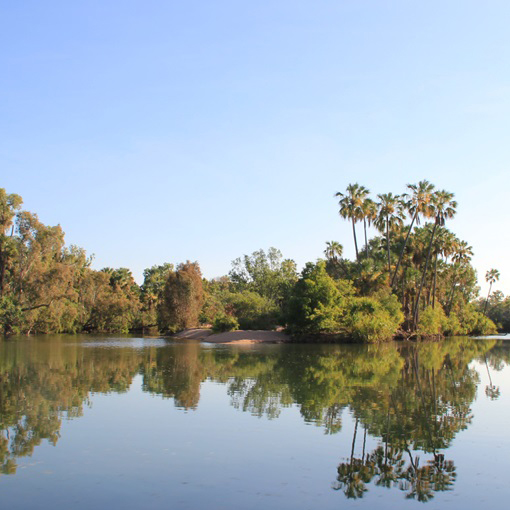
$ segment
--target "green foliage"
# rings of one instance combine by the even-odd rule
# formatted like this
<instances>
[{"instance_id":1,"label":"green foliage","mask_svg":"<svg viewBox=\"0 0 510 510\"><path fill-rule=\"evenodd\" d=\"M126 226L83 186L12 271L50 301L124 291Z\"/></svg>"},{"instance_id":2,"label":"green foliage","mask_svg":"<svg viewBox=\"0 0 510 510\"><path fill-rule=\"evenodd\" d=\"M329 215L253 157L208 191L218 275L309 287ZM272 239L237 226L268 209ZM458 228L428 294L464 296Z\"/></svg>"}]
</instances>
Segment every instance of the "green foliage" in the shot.
<instances>
[{"instance_id":1,"label":"green foliage","mask_svg":"<svg viewBox=\"0 0 510 510\"><path fill-rule=\"evenodd\" d=\"M495 324L481 312L477 310L474 304L470 304L464 307L459 315L459 320L465 329L467 334L474 335L488 335L497 333L497 329Z\"/></svg>"},{"instance_id":2,"label":"green foliage","mask_svg":"<svg viewBox=\"0 0 510 510\"><path fill-rule=\"evenodd\" d=\"M366 343L372 343L391 340L396 333L404 318L397 300L395 296L381 290L379 293L371 297L355 297L351 298L344 320L345 334L349 337L356 341Z\"/></svg>"},{"instance_id":3,"label":"green foliage","mask_svg":"<svg viewBox=\"0 0 510 510\"><path fill-rule=\"evenodd\" d=\"M273 329L279 322L279 310L273 301L254 292L250 291L231 293L226 297L227 308L231 310L234 316L238 319L241 329Z\"/></svg>"},{"instance_id":4,"label":"green foliage","mask_svg":"<svg viewBox=\"0 0 510 510\"><path fill-rule=\"evenodd\" d=\"M370 197L368 189L358 184L349 185L345 193L338 193L341 216L352 223L356 252L356 261L341 258L343 249L339 241L328 242L324 253L328 261L307 264L298 280L295 261L283 258L278 249L259 250L234 260L229 275L212 281L202 281L198 264L185 263L174 270L173 264L156 265L144 270L144 284L139 288L128 268L107 268L97 271L90 269L92 260L83 249L74 246L66 247L62 227L44 225L36 214L21 210L22 198L0 188L0 328L7 334L93 331L102 332L123 332L158 327L164 331L173 331L201 324L212 324L218 317L233 316L244 329L270 329L283 323L295 334L333 333L359 341L374 342L391 337L402 323L407 332L424 335L457 334L487 334L495 331L494 321L502 331L510 331L510 300L498 291L491 294L492 284L500 277L496 269L487 272L486 279L491 285L487 298L472 306L479 292L475 271L471 264L472 248L443 226L455 214L456 204L451 193L437 190L426 180L415 185L408 185L408 195L381 194L377 205ZM355 230L358 222L363 224L365 244L359 251ZM383 235L367 239L367 227L373 223ZM406 213L411 223L403 225Z\"/></svg>"},{"instance_id":5,"label":"green foliage","mask_svg":"<svg viewBox=\"0 0 510 510\"><path fill-rule=\"evenodd\" d=\"M5 296L0 299L0 331L4 334L16 334L20 333L20 328L23 318L23 314L19 305L10 297Z\"/></svg>"},{"instance_id":6,"label":"green foliage","mask_svg":"<svg viewBox=\"0 0 510 510\"><path fill-rule=\"evenodd\" d=\"M228 302L229 295L230 297L232 284L230 280L227 276L214 279L210 281L203 279L204 303L199 318L199 322L202 324L212 324L217 317L221 317L227 315L233 315L233 311Z\"/></svg>"},{"instance_id":7,"label":"green foliage","mask_svg":"<svg viewBox=\"0 0 510 510\"><path fill-rule=\"evenodd\" d=\"M497 324L499 330L506 333L510 332L510 296L505 297L501 291L495 291L490 296L488 300L479 302L479 307L480 311L484 309L486 302L487 302L486 311L487 315L493 322Z\"/></svg>"},{"instance_id":8,"label":"green foliage","mask_svg":"<svg viewBox=\"0 0 510 510\"><path fill-rule=\"evenodd\" d=\"M280 251L271 247L266 254L263 249L253 252L251 256L246 255L233 261L231 270L229 275L236 291L240 291L249 290L255 292L268 299L279 304L287 297L289 290L297 279L295 262L289 259L282 260L282 255Z\"/></svg>"},{"instance_id":9,"label":"green foliage","mask_svg":"<svg viewBox=\"0 0 510 510\"><path fill-rule=\"evenodd\" d=\"M144 281L141 287L141 297L142 306L141 317L142 327L155 327L157 324L157 308L162 299L164 287L169 274L174 268L173 264L167 263L161 265L155 265L143 271Z\"/></svg>"},{"instance_id":10,"label":"green foliage","mask_svg":"<svg viewBox=\"0 0 510 510\"><path fill-rule=\"evenodd\" d=\"M338 331L347 302L347 298L353 294L351 283L341 280L336 282L327 274L325 261L320 261L316 264L307 263L303 270L300 278L295 285L287 307L286 320L289 331L297 334L331 332Z\"/></svg>"},{"instance_id":11,"label":"green foliage","mask_svg":"<svg viewBox=\"0 0 510 510\"><path fill-rule=\"evenodd\" d=\"M222 317L218 317L214 320L212 328L213 332L218 333L222 332L233 331L239 329L239 324L237 320L233 317L229 316L224 316Z\"/></svg>"},{"instance_id":12,"label":"green foliage","mask_svg":"<svg viewBox=\"0 0 510 510\"><path fill-rule=\"evenodd\" d=\"M441 306L438 305L434 308L429 306L421 313L418 324L417 331L419 335L427 336L440 335L443 333L443 329L447 326L447 318Z\"/></svg>"},{"instance_id":13,"label":"green foliage","mask_svg":"<svg viewBox=\"0 0 510 510\"><path fill-rule=\"evenodd\" d=\"M451 313L449 317L446 317L446 321L444 322L443 329L443 334L446 336L467 335L468 331L466 327L462 325L456 313Z\"/></svg>"}]
</instances>

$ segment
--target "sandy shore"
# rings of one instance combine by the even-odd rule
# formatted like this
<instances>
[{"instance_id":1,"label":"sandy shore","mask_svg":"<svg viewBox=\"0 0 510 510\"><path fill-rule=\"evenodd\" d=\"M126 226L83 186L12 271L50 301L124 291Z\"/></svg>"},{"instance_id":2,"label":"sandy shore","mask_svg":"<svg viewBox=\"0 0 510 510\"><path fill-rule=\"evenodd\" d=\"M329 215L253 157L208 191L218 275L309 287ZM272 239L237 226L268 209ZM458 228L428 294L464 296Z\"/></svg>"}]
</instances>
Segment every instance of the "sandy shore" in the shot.
<instances>
[{"instance_id":1,"label":"sandy shore","mask_svg":"<svg viewBox=\"0 0 510 510\"><path fill-rule=\"evenodd\" d=\"M196 328L186 330L176 334L171 338L182 339L189 339L198 340L210 343L227 344L245 344L268 343L283 343L289 340L288 336L282 332L278 331L252 330L241 330L214 334L211 329L203 329Z\"/></svg>"}]
</instances>

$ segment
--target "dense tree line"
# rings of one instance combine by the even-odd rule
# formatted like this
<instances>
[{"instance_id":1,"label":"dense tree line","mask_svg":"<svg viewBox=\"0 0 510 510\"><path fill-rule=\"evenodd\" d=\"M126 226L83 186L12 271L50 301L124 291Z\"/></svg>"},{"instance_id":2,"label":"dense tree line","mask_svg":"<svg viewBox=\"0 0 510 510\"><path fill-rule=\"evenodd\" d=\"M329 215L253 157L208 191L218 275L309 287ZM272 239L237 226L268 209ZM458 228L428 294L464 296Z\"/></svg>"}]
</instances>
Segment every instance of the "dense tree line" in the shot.
<instances>
[{"instance_id":1,"label":"dense tree line","mask_svg":"<svg viewBox=\"0 0 510 510\"><path fill-rule=\"evenodd\" d=\"M337 193L340 216L351 222L356 256L354 262L343 257L343 246L337 241L327 242L323 260L307 263L299 275L294 260L284 258L278 249L261 250L234 260L229 275L210 280L203 279L197 262L156 265L145 270L142 286L136 283L128 268L91 269L92 258L80 247L66 245L61 227L43 225L35 214L22 210L22 197L0 189L0 326L5 334L24 333L127 332L137 330L159 332L173 332L202 324L212 325L216 331L235 329L271 329L282 325L296 337L320 335L363 342L377 342L398 336L423 335L487 334L497 331L490 317L503 329L508 328L508 303L497 293L489 294L484 303L477 301L478 291L476 273L470 263L472 248L446 228L447 221L455 216L457 206L452 193L436 190L427 180L409 186L403 195L383 194L372 200L366 188L357 184L349 185L344 193ZM486 276L491 285L500 274L492 269ZM372 224L381 234L368 239L368 229ZM364 244L359 243L356 227L362 223Z\"/></svg>"}]
</instances>

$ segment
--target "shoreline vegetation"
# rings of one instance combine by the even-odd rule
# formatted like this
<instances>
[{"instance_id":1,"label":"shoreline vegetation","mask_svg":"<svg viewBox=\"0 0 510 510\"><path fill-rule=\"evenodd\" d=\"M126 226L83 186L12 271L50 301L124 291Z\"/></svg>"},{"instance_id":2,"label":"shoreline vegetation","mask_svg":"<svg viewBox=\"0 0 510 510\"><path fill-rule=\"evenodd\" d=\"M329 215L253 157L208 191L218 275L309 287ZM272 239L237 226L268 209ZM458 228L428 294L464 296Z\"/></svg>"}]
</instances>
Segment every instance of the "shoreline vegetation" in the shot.
<instances>
[{"instance_id":1,"label":"shoreline vegetation","mask_svg":"<svg viewBox=\"0 0 510 510\"><path fill-rule=\"evenodd\" d=\"M497 269L487 270L485 277L490 286L488 295L480 298L476 272L470 263L473 251L467 242L459 239L446 225L455 216L457 207L453 193L441 190L425 180L415 184L408 184L404 194L385 193L373 198L365 187L353 183L336 195L340 216L352 225L355 261L343 257L343 245L336 241L327 242L322 258L306 264L300 273L293 259L284 259L278 249L260 250L233 260L229 275L209 280L202 277L199 262L167 263L146 268L142 285L138 285L128 268L91 269L92 259L80 246L66 246L62 227L41 224L36 214L22 210L22 197L0 188L0 334L65 333L129 333L175 335L180 339L203 334L207 324L215 334L202 339L209 342L229 341L241 343L263 341L314 341L376 343L397 339L438 338L457 335L484 335L510 331L510 299L500 291L492 292L492 285L500 278ZM367 233L368 226L374 226L380 234L369 239Z\"/></svg>"}]
</instances>

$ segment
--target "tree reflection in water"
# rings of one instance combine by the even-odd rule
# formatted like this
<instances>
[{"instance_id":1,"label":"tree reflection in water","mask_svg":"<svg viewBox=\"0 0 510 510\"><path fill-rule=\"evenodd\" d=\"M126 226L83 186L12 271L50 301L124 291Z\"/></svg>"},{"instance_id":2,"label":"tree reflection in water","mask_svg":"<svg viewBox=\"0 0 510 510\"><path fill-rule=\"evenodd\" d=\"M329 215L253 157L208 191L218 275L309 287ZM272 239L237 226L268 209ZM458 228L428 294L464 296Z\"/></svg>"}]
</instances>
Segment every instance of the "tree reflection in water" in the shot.
<instances>
[{"instance_id":1,"label":"tree reflection in water","mask_svg":"<svg viewBox=\"0 0 510 510\"><path fill-rule=\"evenodd\" d=\"M238 347L204 349L197 343L174 344L162 347L106 349L50 337L45 340L26 340L21 343L0 341L0 466L3 474L15 474L17 458L30 455L43 440L57 445L62 419L81 416L93 393L126 392L136 374L142 375L142 390L171 400L178 408L192 411L199 406L201 383L207 380L225 384L233 406L255 416L277 419L283 408L293 405L299 408L303 420L323 428L326 433L334 434L342 431L344 411L349 410L353 417L353 434L348 458L339 465L333 488L344 493L347 498L360 498L373 486L399 489L410 499L429 501L435 493L451 489L456 479L455 464L444 457L456 433L468 426L472 419L471 407L480 377L469 365L473 358L486 363L492 398L496 393L489 369L500 370L509 360L508 349L495 342L483 342L462 338L437 343L359 346L264 346L254 349ZM376 447L367 452L367 443L373 444L374 439L378 441Z\"/></svg>"}]
</instances>

